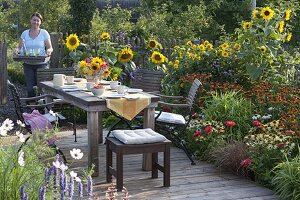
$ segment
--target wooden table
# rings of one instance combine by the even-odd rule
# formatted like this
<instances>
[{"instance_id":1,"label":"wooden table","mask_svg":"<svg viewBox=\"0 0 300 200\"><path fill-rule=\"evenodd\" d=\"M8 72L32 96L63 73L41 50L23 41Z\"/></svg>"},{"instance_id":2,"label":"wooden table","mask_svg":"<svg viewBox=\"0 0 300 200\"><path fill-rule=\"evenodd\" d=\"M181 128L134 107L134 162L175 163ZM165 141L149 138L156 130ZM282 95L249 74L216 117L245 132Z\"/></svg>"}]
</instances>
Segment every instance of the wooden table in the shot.
<instances>
[{"instance_id":1,"label":"wooden table","mask_svg":"<svg viewBox=\"0 0 300 200\"><path fill-rule=\"evenodd\" d=\"M99 158L98 145L103 142L102 117L102 111L108 111L105 100L97 97L86 92L82 91L65 92L59 88L54 87L52 81L46 81L39 84L42 89L44 93L52 95L65 101L86 111L87 111L87 119L88 141L88 163L89 169L94 164L95 167L93 176L99 176ZM155 113L155 109L158 105L159 97L148 93L143 93L151 97L151 102L149 106L144 109L144 115L143 128L150 128L154 129L154 125L155 121L154 117ZM143 170L151 170L151 156L145 154L143 161Z\"/></svg>"}]
</instances>

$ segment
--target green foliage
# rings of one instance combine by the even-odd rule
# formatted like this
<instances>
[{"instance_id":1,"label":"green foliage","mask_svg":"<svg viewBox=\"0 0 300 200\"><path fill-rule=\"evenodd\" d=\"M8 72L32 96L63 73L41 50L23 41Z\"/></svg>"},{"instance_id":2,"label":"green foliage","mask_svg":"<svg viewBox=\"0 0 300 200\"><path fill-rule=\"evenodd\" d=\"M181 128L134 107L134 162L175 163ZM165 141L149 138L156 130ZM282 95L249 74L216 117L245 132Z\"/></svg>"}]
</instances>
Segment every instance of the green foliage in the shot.
<instances>
[{"instance_id":1,"label":"green foliage","mask_svg":"<svg viewBox=\"0 0 300 200\"><path fill-rule=\"evenodd\" d=\"M91 21L92 21L95 10L97 9L96 5L96 0L80 0L82 1L74 0L69 0L70 9L69 10L70 18L68 23L70 24L70 28L69 33L76 33L80 36L89 33L91 29L92 25Z\"/></svg>"},{"instance_id":2,"label":"green foliage","mask_svg":"<svg viewBox=\"0 0 300 200\"><path fill-rule=\"evenodd\" d=\"M250 127L250 120L252 116L252 108L251 103L239 94L233 91L234 92L230 92L223 94L213 94L211 99L207 99L205 108L203 110L204 116L207 121L213 120L221 122L230 121L234 121L236 124L236 126L232 127L231 133L227 137L235 140L239 140L244 137L244 136L248 131Z\"/></svg>"},{"instance_id":3,"label":"green foliage","mask_svg":"<svg viewBox=\"0 0 300 200\"><path fill-rule=\"evenodd\" d=\"M274 169L275 175L272 180L272 184L275 186L275 190L279 195L280 199L287 200L296 200L300 198L300 168L300 155L298 154L299 155L292 159L291 160L287 158L286 157L286 161L278 164Z\"/></svg>"},{"instance_id":4,"label":"green foliage","mask_svg":"<svg viewBox=\"0 0 300 200\"><path fill-rule=\"evenodd\" d=\"M44 145L38 147L35 145L31 146L27 145L22 148L24 153L24 157L26 157L24 166L21 166L18 164L19 154L16 147L13 146L9 147L0 147L0 199L20 199L20 187L25 185L27 194L34 199L38 199L38 193L39 189L44 182L44 168L45 166L39 158L43 151L45 151L48 147ZM31 180L34 179L34 181Z\"/></svg>"},{"instance_id":5,"label":"green foliage","mask_svg":"<svg viewBox=\"0 0 300 200\"><path fill-rule=\"evenodd\" d=\"M8 73L8 75L13 82L16 82L17 81L22 84L25 84L25 80L23 68L21 63L20 62L18 63L8 63L7 69Z\"/></svg>"}]
</instances>

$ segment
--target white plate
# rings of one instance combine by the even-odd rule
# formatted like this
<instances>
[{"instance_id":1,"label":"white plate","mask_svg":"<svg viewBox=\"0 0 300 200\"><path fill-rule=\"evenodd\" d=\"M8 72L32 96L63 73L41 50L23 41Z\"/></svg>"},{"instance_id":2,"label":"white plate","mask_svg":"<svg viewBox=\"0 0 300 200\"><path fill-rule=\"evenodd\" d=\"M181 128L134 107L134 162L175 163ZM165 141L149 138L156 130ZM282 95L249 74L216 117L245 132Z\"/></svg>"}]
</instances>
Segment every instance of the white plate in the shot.
<instances>
[{"instance_id":1,"label":"white plate","mask_svg":"<svg viewBox=\"0 0 300 200\"><path fill-rule=\"evenodd\" d=\"M65 85L60 87L63 89L77 89L79 88L75 85Z\"/></svg>"},{"instance_id":2,"label":"white plate","mask_svg":"<svg viewBox=\"0 0 300 200\"><path fill-rule=\"evenodd\" d=\"M74 78L74 82L80 82L84 80L84 78Z\"/></svg>"},{"instance_id":3,"label":"white plate","mask_svg":"<svg viewBox=\"0 0 300 200\"><path fill-rule=\"evenodd\" d=\"M143 92L143 90L142 89L130 88L126 91L129 93L136 93Z\"/></svg>"},{"instance_id":4,"label":"white plate","mask_svg":"<svg viewBox=\"0 0 300 200\"><path fill-rule=\"evenodd\" d=\"M65 83L65 85L75 85L75 82L71 83Z\"/></svg>"},{"instance_id":5,"label":"white plate","mask_svg":"<svg viewBox=\"0 0 300 200\"><path fill-rule=\"evenodd\" d=\"M125 96L125 94L119 94L115 93L117 94L111 94L105 97L111 99L121 98Z\"/></svg>"}]
</instances>

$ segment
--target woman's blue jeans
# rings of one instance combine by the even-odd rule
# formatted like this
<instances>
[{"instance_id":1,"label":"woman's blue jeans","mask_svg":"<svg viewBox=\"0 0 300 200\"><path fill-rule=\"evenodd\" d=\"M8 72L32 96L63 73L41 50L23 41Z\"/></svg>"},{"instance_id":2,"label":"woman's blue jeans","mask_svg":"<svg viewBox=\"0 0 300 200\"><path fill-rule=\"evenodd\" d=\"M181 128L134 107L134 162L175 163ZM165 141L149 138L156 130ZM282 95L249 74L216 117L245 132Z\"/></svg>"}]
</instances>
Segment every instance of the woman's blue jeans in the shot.
<instances>
[{"instance_id":1,"label":"woman's blue jeans","mask_svg":"<svg viewBox=\"0 0 300 200\"><path fill-rule=\"evenodd\" d=\"M42 68L48 68L48 64L47 63L43 64L36 65L32 65L24 63L23 64L24 74L26 83L27 93L28 97L32 97L36 96L36 93L34 89L34 86L37 86L37 69Z\"/></svg>"}]
</instances>

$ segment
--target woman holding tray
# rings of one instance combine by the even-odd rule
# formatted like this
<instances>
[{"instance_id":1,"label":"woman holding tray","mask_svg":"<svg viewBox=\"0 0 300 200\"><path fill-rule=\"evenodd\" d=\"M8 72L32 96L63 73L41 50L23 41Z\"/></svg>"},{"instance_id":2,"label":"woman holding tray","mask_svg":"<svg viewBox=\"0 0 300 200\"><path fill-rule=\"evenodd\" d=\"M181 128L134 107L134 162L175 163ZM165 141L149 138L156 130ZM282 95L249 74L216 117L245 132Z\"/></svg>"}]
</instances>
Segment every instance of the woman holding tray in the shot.
<instances>
[{"instance_id":1,"label":"woman holding tray","mask_svg":"<svg viewBox=\"0 0 300 200\"><path fill-rule=\"evenodd\" d=\"M32 14L30 20L31 24L31 28L24 31L21 35L19 45L16 53L23 55L28 56L50 56L53 50L51 42L49 33L45 29L41 29L40 26L43 21L43 18L41 14L36 12ZM25 61L23 64L24 72L26 83L28 97L32 97L36 95L34 88L37 84L37 68L48 68L48 62L43 62Z\"/></svg>"}]
</instances>

